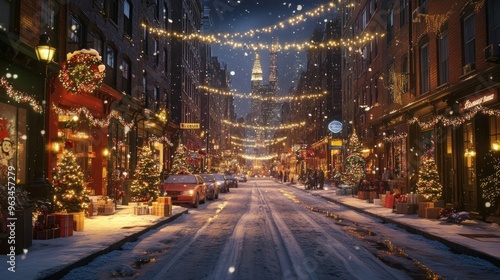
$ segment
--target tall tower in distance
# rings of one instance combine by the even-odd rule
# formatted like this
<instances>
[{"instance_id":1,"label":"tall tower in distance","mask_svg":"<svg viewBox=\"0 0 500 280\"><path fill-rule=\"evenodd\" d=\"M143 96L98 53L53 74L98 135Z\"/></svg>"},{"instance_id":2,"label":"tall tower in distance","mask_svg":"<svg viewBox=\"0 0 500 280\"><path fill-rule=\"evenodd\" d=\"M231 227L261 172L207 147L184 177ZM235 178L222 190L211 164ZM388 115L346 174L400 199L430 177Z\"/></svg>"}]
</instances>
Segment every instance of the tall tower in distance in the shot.
<instances>
[{"instance_id":1,"label":"tall tower in distance","mask_svg":"<svg viewBox=\"0 0 500 280\"><path fill-rule=\"evenodd\" d=\"M270 55L270 65L269 82L269 86L271 91L277 93L278 91L278 69L277 60L278 42L277 38L275 38L271 46Z\"/></svg>"}]
</instances>

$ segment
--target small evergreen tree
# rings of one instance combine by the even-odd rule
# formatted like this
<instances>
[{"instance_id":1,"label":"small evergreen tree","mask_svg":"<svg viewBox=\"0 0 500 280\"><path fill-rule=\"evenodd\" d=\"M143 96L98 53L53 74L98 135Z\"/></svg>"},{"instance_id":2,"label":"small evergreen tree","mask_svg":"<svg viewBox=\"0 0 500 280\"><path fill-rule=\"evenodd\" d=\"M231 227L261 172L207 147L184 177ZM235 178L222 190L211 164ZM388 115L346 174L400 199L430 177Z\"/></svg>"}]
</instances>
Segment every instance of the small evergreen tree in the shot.
<instances>
[{"instance_id":1,"label":"small evergreen tree","mask_svg":"<svg viewBox=\"0 0 500 280\"><path fill-rule=\"evenodd\" d=\"M70 151L66 149L63 153L63 158L52 171L52 181L54 188L55 211L65 211L69 213L74 212L79 212L88 208L89 199L87 191L85 189L84 175L76 161L75 155Z\"/></svg>"},{"instance_id":2,"label":"small evergreen tree","mask_svg":"<svg viewBox=\"0 0 500 280\"><path fill-rule=\"evenodd\" d=\"M170 174L191 173L192 173L193 169L191 165L188 164L184 150L184 147L182 143L179 143L179 145L174 154L173 160L170 172Z\"/></svg>"},{"instance_id":3,"label":"small evergreen tree","mask_svg":"<svg viewBox=\"0 0 500 280\"><path fill-rule=\"evenodd\" d=\"M365 162L361 154L362 152L362 145L359 140L357 136L355 129L349 138L348 145L348 155L344 164L344 171L341 175L341 181L349 185L356 185L365 178Z\"/></svg>"},{"instance_id":4,"label":"small evergreen tree","mask_svg":"<svg viewBox=\"0 0 500 280\"><path fill-rule=\"evenodd\" d=\"M490 203L492 207L499 208L500 206L500 158L494 154L491 151L485 155L485 163L484 167L480 170L479 174L480 182L480 186L482 190L482 196L485 201Z\"/></svg>"},{"instance_id":5,"label":"small evergreen tree","mask_svg":"<svg viewBox=\"0 0 500 280\"><path fill-rule=\"evenodd\" d=\"M131 190L130 188L132 199L135 201L151 201L156 200L159 195L160 179L159 162L153 155L151 148L146 144L140 149L140 153L138 157L138 162L134 174L134 179L131 185Z\"/></svg>"},{"instance_id":6,"label":"small evergreen tree","mask_svg":"<svg viewBox=\"0 0 500 280\"><path fill-rule=\"evenodd\" d=\"M436 201L440 199L442 195L442 191L443 187L440 181L439 175L435 161L432 147L422 156L422 162L419 171L418 180L416 184L417 188L417 193L422 194L427 201Z\"/></svg>"}]
</instances>

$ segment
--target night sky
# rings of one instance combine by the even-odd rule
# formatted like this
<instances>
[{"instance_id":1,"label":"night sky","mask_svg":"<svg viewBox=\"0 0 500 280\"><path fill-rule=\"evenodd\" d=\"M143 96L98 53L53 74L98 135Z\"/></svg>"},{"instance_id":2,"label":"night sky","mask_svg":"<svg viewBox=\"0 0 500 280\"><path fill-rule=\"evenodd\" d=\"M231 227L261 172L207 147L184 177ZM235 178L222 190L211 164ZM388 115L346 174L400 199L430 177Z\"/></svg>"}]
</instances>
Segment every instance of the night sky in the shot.
<instances>
[{"instance_id":1,"label":"night sky","mask_svg":"<svg viewBox=\"0 0 500 280\"><path fill-rule=\"evenodd\" d=\"M206 0L202 2L211 9L212 26L209 33L236 33L259 29L277 24L294 16L312 10L321 5L326 5L331 1L325 0L304 0L282 1L271 0L261 1L239 0ZM231 77L231 89L241 93L249 94L251 90L251 73L255 57L255 51L248 49L234 49L228 46L212 45L212 55L218 57L220 62L227 64L229 72L235 71ZM270 44L275 36L281 44L294 42L301 43L307 41L311 36L315 26L322 25L325 18L331 18L331 15L325 14L319 17L310 18L305 22L258 37L239 39L234 40L245 42L262 42ZM306 60L305 51L287 50L278 53L278 66L280 94L284 96L292 85L293 69L295 57L299 56L305 66ZM246 116L250 109L250 99L235 98L236 113L239 117ZM269 50L259 50L263 70L264 84L268 84L269 66Z\"/></svg>"}]
</instances>

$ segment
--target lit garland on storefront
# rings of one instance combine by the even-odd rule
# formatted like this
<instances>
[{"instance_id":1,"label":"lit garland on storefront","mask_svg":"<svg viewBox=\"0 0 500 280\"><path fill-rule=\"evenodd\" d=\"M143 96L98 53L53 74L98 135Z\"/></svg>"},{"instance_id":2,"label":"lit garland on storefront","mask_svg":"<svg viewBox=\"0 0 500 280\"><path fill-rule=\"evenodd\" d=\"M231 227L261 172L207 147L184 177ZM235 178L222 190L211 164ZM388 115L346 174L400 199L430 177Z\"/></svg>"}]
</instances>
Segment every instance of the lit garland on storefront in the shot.
<instances>
[{"instance_id":1,"label":"lit garland on storefront","mask_svg":"<svg viewBox=\"0 0 500 280\"><path fill-rule=\"evenodd\" d=\"M240 154L239 156L245 159L252 160L270 160L277 157L279 156L276 154L274 154L266 156L251 156L253 155Z\"/></svg>"},{"instance_id":2,"label":"lit garland on storefront","mask_svg":"<svg viewBox=\"0 0 500 280\"><path fill-rule=\"evenodd\" d=\"M166 136L158 137L154 135L153 135L149 137L148 142L161 142L165 143L171 147L175 146L174 145Z\"/></svg>"},{"instance_id":3,"label":"lit garland on storefront","mask_svg":"<svg viewBox=\"0 0 500 280\"><path fill-rule=\"evenodd\" d=\"M277 126L259 126L249 125L238 123L234 123L227 120L223 120L222 122L231 126L252 129L261 131L268 130L285 130L297 128L303 126L307 123L303 122L290 124Z\"/></svg>"},{"instance_id":4,"label":"lit garland on storefront","mask_svg":"<svg viewBox=\"0 0 500 280\"><path fill-rule=\"evenodd\" d=\"M12 85L10 85L6 77L1 77L0 80L0 89L1 87L5 88L7 95L12 99L18 103L27 103L32 107L34 111L38 113L42 113L43 112L43 108L34 97L31 96L26 93L20 91L14 90Z\"/></svg>"},{"instance_id":5,"label":"lit garland on storefront","mask_svg":"<svg viewBox=\"0 0 500 280\"><path fill-rule=\"evenodd\" d=\"M470 120L478 113L482 113L486 115L493 116L500 116L500 110L485 108L480 105L478 105L468 112L461 116L448 118L442 115L438 115L431 120L424 122L420 122L417 117L411 118L413 119L408 120L408 124L412 124L417 123L422 129L426 129L431 128L440 122L445 126L459 126L466 122Z\"/></svg>"},{"instance_id":6,"label":"lit garland on storefront","mask_svg":"<svg viewBox=\"0 0 500 280\"><path fill-rule=\"evenodd\" d=\"M402 140L407 138L407 133L404 132L397 135L388 136L384 136L383 139L384 142L394 143Z\"/></svg>"},{"instance_id":7,"label":"lit garland on storefront","mask_svg":"<svg viewBox=\"0 0 500 280\"><path fill-rule=\"evenodd\" d=\"M257 99L261 101L285 102L296 101L321 98L325 96L329 93L326 90L321 93L313 94L305 94L297 96L278 96L276 97L264 96L249 94L233 93L229 91L225 91L218 89L205 86L199 86L198 89L204 90L212 94L217 94L225 96L232 96L245 99Z\"/></svg>"},{"instance_id":8,"label":"lit garland on storefront","mask_svg":"<svg viewBox=\"0 0 500 280\"><path fill-rule=\"evenodd\" d=\"M94 117L90 111L86 107L82 107L75 109L63 109L59 107L53 103L52 106L57 115L74 115L78 116L78 115L82 114L86 117L90 124L96 127L105 127L109 126L111 119L114 118L118 120L124 127L129 128L134 126L134 122L126 122L118 111L112 110L108 116L104 119L99 119Z\"/></svg>"}]
</instances>

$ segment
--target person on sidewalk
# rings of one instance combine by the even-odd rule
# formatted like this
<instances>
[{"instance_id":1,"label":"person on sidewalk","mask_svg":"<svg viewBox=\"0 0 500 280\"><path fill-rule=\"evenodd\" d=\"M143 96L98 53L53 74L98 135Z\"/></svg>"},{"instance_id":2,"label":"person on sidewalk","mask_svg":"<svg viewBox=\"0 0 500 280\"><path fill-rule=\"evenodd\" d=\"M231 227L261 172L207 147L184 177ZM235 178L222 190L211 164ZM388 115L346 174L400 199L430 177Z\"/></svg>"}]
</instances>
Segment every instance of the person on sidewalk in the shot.
<instances>
[{"instance_id":1,"label":"person on sidewalk","mask_svg":"<svg viewBox=\"0 0 500 280\"><path fill-rule=\"evenodd\" d=\"M317 176L318 174L318 179L319 189L323 190L324 188L324 184L325 178L324 171L320 168L318 171Z\"/></svg>"}]
</instances>

